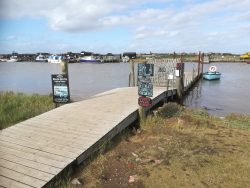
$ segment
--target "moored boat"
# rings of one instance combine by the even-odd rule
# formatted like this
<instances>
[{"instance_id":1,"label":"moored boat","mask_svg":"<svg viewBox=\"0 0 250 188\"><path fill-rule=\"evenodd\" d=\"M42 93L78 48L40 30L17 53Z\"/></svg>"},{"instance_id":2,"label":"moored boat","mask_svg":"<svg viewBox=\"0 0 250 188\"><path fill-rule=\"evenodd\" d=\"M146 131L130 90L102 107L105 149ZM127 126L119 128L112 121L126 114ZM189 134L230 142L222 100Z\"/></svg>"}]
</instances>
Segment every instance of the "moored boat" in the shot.
<instances>
[{"instance_id":1,"label":"moored boat","mask_svg":"<svg viewBox=\"0 0 250 188\"><path fill-rule=\"evenodd\" d=\"M63 56L53 55L52 55L48 57L48 63L61 63L61 61L65 58Z\"/></svg>"},{"instance_id":2,"label":"moored boat","mask_svg":"<svg viewBox=\"0 0 250 188\"><path fill-rule=\"evenodd\" d=\"M79 62L88 63L102 63L102 62L101 58L95 55L91 52L81 52L81 57L79 58Z\"/></svg>"},{"instance_id":3,"label":"moored boat","mask_svg":"<svg viewBox=\"0 0 250 188\"><path fill-rule=\"evenodd\" d=\"M48 62L48 57L47 59L44 55L40 54L36 57L36 61L39 62Z\"/></svg>"},{"instance_id":4,"label":"moored boat","mask_svg":"<svg viewBox=\"0 0 250 188\"><path fill-rule=\"evenodd\" d=\"M17 62L18 61L18 57L16 56L11 56L10 59L6 59L6 62Z\"/></svg>"},{"instance_id":5,"label":"moored boat","mask_svg":"<svg viewBox=\"0 0 250 188\"><path fill-rule=\"evenodd\" d=\"M210 80L219 80L221 76L221 73L219 72L217 72L217 67L216 66L212 66L210 67L208 72L203 73L203 79Z\"/></svg>"}]
</instances>

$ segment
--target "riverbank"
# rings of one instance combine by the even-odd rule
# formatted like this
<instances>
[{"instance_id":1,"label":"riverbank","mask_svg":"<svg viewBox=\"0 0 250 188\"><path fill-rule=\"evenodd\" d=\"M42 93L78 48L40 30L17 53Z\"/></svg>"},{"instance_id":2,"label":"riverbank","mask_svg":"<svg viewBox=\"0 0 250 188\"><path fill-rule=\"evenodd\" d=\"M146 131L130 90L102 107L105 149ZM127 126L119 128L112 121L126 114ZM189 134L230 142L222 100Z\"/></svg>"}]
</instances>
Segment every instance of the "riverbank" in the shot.
<instances>
[{"instance_id":1,"label":"riverbank","mask_svg":"<svg viewBox=\"0 0 250 188\"><path fill-rule=\"evenodd\" d=\"M101 152L91 159L88 163L77 168L76 172L71 176L59 181L59 186L70 187L148 187L248 187L250 184L250 163L248 157L250 154L250 116L230 114L224 119L217 118L209 115L206 111L186 109L175 104L170 103L166 107L159 111L157 116L149 116L146 122L140 125L140 129L127 130L113 140L102 147Z\"/></svg>"},{"instance_id":2,"label":"riverbank","mask_svg":"<svg viewBox=\"0 0 250 188\"><path fill-rule=\"evenodd\" d=\"M44 96L35 94L31 95L26 95L21 93L7 92L0 92L0 130L1 130L19 122L23 121L30 118L50 110L54 108L54 105L52 100L52 96Z\"/></svg>"}]
</instances>

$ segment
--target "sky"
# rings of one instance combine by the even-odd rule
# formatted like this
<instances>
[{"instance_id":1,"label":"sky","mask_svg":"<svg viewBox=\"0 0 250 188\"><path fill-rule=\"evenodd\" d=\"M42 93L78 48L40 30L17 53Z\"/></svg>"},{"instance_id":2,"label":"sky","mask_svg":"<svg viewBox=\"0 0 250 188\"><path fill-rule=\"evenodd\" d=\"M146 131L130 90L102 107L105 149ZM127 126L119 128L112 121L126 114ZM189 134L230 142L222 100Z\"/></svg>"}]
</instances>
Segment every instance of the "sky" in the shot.
<instances>
[{"instance_id":1,"label":"sky","mask_svg":"<svg viewBox=\"0 0 250 188\"><path fill-rule=\"evenodd\" d=\"M90 51L100 53L119 53L131 51L142 53L149 53L196 52L200 51L205 52L224 52L241 54L250 51L250 0L0 0L0 54L11 53L15 51L19 53L36 53L43 52L56 53Z\"/></svg>"}]
</instances>

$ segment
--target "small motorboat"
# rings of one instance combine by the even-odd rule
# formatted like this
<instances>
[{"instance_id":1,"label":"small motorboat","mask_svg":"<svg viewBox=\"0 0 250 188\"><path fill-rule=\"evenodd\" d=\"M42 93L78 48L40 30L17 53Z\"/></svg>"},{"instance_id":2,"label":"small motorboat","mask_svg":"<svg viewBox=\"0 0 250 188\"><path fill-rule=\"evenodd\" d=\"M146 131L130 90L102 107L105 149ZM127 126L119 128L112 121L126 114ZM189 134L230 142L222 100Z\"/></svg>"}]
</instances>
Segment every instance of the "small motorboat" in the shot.
<instances>
[{"instance_id":1,"label":"small motorboat","mask_svg":"<svg viewBox=\"0 0 250 188\"><path fill-rule=\"evenodd\" d=\"M48 63L60 63L65 59L63 58L65 57L56 55L52 55L48 57Z\"/></svg>"},{"instance_id":2,"label":"small motorboat","mask_svg":"<svg viewBox=\"0 0 250 188\"><path fill-rule=\"evenodd\" d=\"M209 71L204 73L203 74L203 79L210 80L219 80L221 76L221 73L219 72L217 72L217 67L215 66L210 66Z\"/></svg>"},{"instance_id":3,"label":"small motorboat","mask_svg":"<svg viewBox=\"0 0 250 188\"><path fill-rule=\"evenodd\" d=\"M47 59L44 55L40 54L36 57L36 61L39 62L48 62L48 57Z\"/></svg>"}]
</instances>

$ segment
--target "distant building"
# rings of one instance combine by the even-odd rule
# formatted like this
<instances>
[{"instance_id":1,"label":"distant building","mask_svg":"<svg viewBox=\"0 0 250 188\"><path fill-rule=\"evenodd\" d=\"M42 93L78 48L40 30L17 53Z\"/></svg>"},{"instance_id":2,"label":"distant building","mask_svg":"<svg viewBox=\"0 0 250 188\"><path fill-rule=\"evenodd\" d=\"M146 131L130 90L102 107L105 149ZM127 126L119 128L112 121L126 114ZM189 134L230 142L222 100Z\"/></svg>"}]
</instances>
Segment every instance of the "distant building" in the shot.
<instances>
[{"instance_id":1,"label":"distant building","mask_svg":"<svg viewBox=\"0 0 250 188\"><path fill-rule=\"evenodd\" d=\"M124 52L122 56L123 57L128 57L130 59L135 59L137 55L136 56L136 52Z\"/></svg>"}]
</instances>

